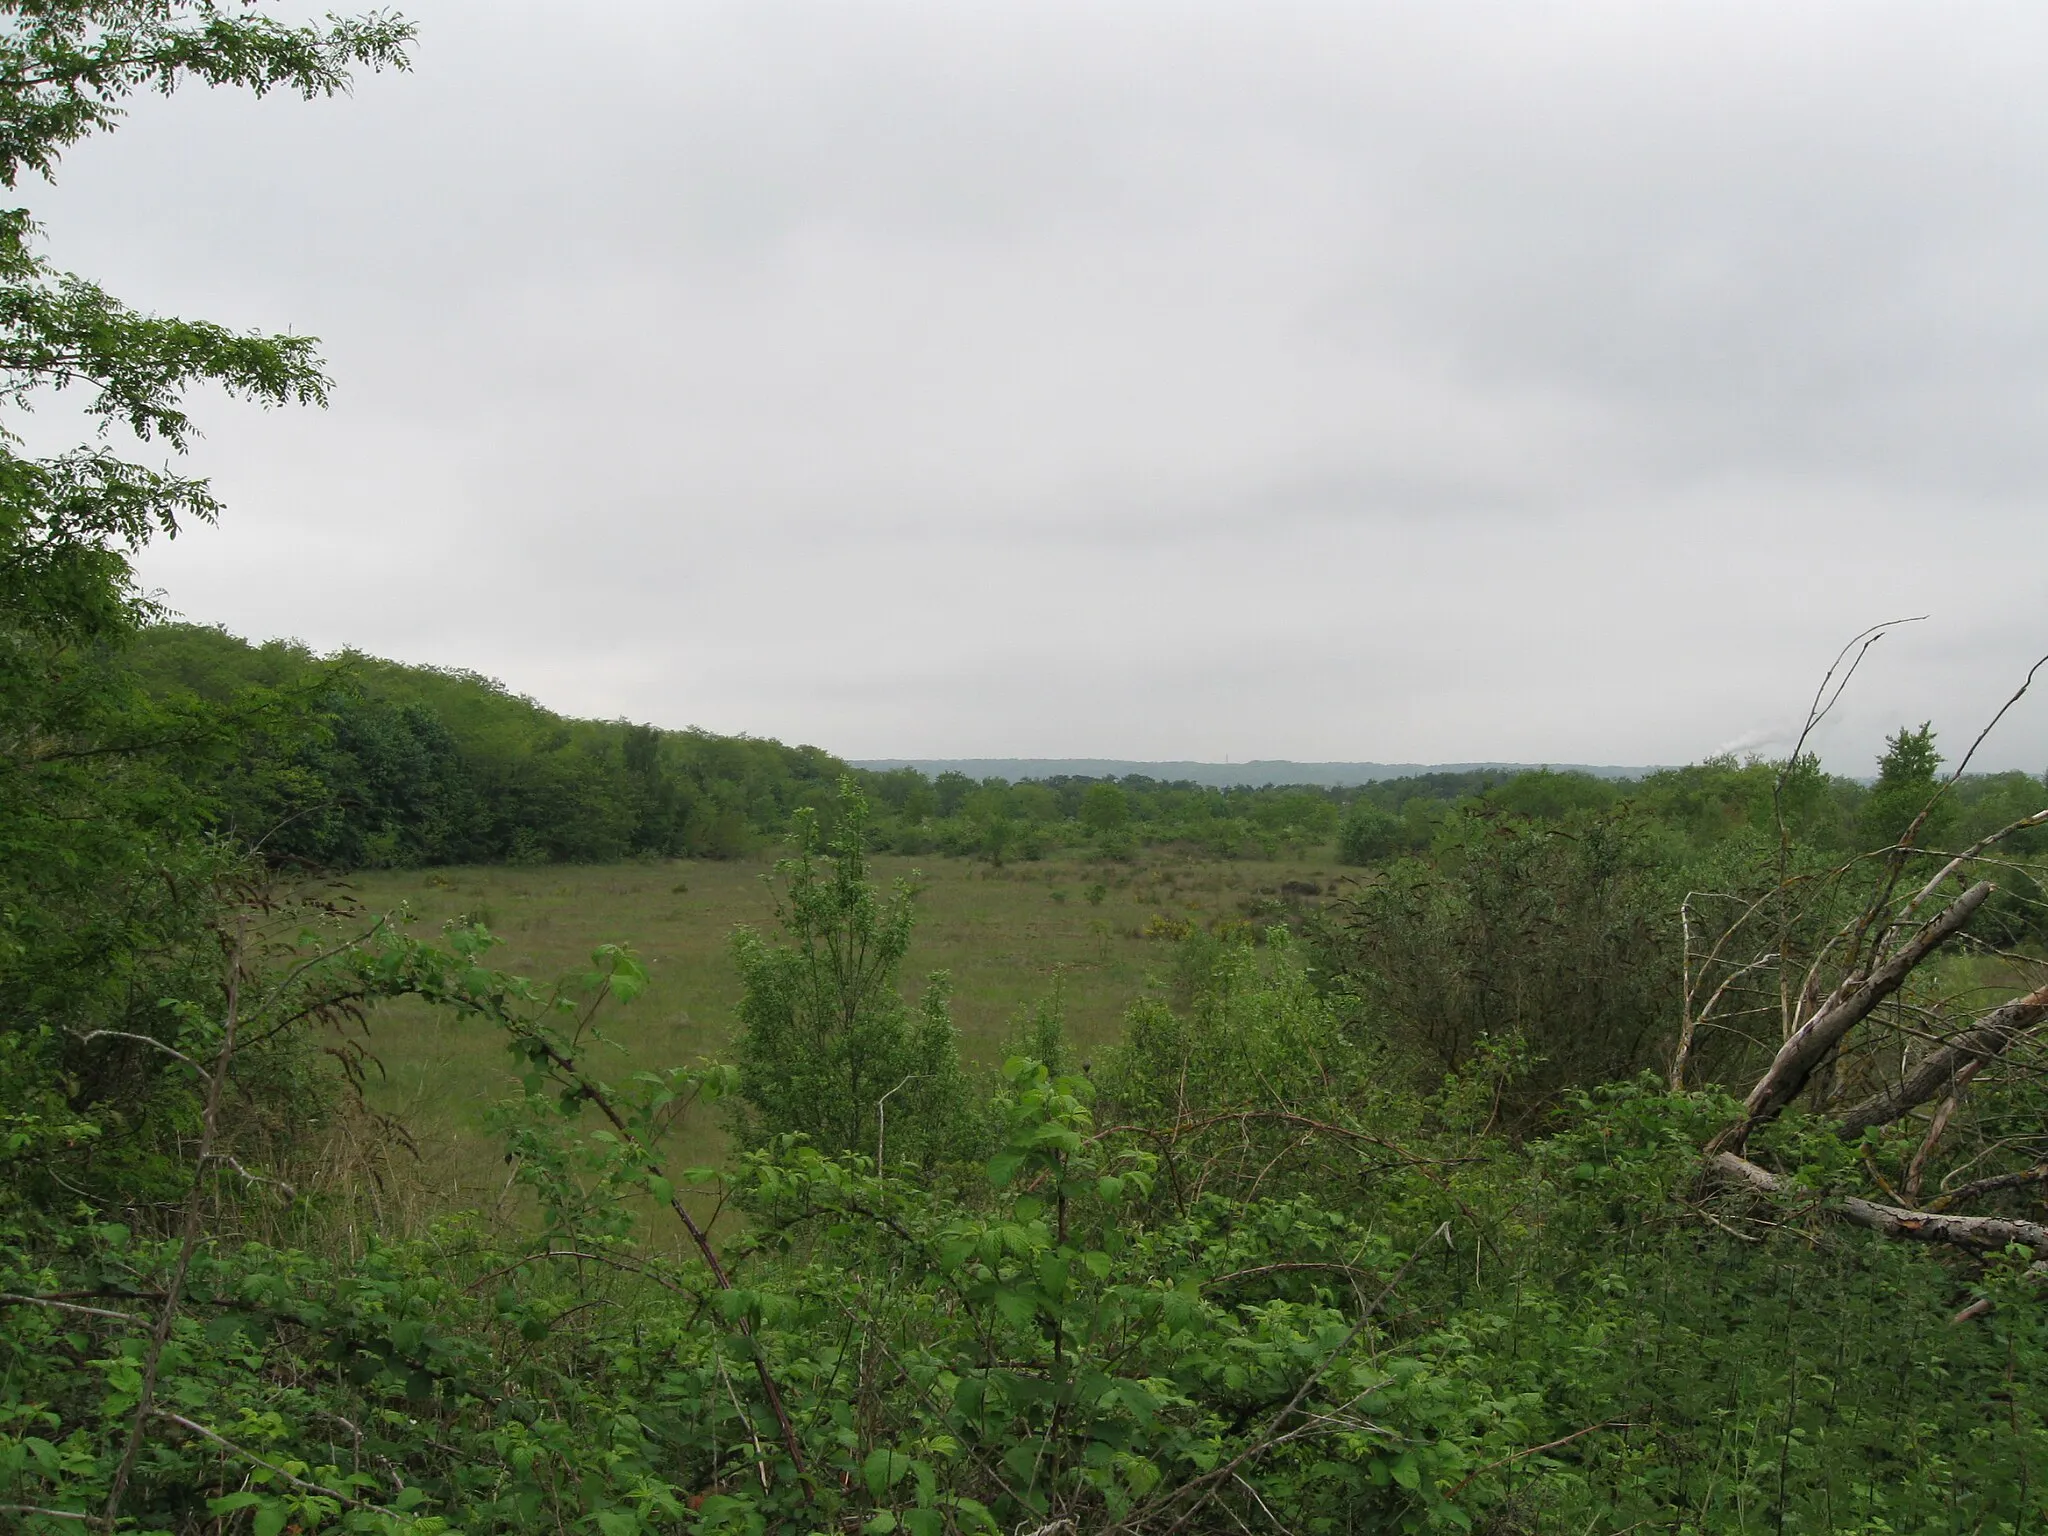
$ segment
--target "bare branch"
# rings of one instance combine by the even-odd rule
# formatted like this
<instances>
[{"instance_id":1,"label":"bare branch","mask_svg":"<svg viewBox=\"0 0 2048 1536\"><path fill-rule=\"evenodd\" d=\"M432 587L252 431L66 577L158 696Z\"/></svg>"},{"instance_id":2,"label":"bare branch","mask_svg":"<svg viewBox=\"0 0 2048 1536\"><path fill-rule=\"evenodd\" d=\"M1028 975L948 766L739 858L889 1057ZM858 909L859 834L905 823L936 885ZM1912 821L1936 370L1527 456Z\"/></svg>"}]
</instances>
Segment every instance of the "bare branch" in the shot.
<instances>
[{"instance_id":1,"label":"bare branch","mask_svg":"<svg viewBox=\"0 0 2048 1536\"><path fill-rule=\"evenodd\" d=\"M1838 1121L1838 1134L1851 1138L1874 1126L1889 1124L1917 1107L1943 1094L1968 1064L1995 1059L2048 1016L2048 986L2043 986L1992 1011L1975 1025L1928 1054L1902 1083L1878 1092L1849 1109Z\"/></svg>"},{"instance_id":2,"label":"bare branch","mask_svg":"<svg viewBox=\"0 0 2048 1536\"><path fill-rule=\"evenodd\" d=\"M1949 860L1936 875L1932 877L1901 911L1897 920L1898 926L1908 922L1943 883L1984 852L2014 833L2048 823L2048 809L2044 809L2013 822L1981 839Z\"/></svg>"},{"instance_id":3,"label":"bare branch","mask_svg":"<svg viewBox=\"0 0 2048 1536\"><path fill-rule=\"evenodd\" d=\"M297 1477L270 1461L227 1439L211 1429L186 1417L160 1409L151 1409L150 1416L175 1424L220 1446L235 1455L269 1471L300 1490L337 1500L345 1507L356 1509L374 1509L378 1507L347 1494Z\"/></svg>"},{"instance_id":4,"label":"bare branch","mask_svg":"<svg viewBox=\"0 0 2048 1536\"><path fill-rule=\"evenodd\" d=\"M2017 1242L2048 1258L2048 1225L2010 1218L1958 1216L1932 1210L1917 1210L1875 1203L1851 1195L1824 1199L1821 1206L1845 1221L1889 1237L1948 1244L1979 1253L1995 1252ZM1731 1152L1723 1151L1708 1158L1711 1169L1762 1194L1785 1194L1790 1182Z\"/></svg>"},{"instance_id":5,"label":"bare branch","mask_svg":"<svg viewBox=\"0 0 2048 1536\"><path fill-rule=\"evenodd\" d=\"M1745 1101L1745 1119L1716 1138L1711 1150L1741 1146L1753 1128L1777 1116L1804 1088L1813 1072L1854 1026L1902 985L1911 972L1942 944L1959 933L1993 892L1990 882L1979 882L1968 890L1866 978L1844 989L1839 997L1792 1033Z\"/></svg>"},{"instance_id":6,"label":"bare branch","mask_svg":"<svg viewBox=\"0 0 2048 1536\"><path fill-rule=\"evenodd\" d=\"M2023 1171L1978 1179L1941 1192L1928 1208L1937 1211L1944 1211L1982 1195L2036 1183L2048 1182L2048 1162Z\"/></svg>"},{"instance_id":7,"label":"bare branch","mask_svg":"<svg viewBox=\"0 0 2048 1536\"><path fill-rule=\"evenodd\" d=\"M107 1029L96 1029L81 1033L73 1032L73 1038L81 1044L89 1044L101 1038L121 1039L151 1047L172 1057L192 1069L204 1081L211 1082L211 1074L191 1058L163 1041L141 1033Z\"/></svg>"},{"instance_id":8,"label":"bare branch","mask_svg":"<svg viewBox=\"0 0 2048 1536\"><path fill-rule=\"evenodd\" d=\"M1904 1198L1916 1202L1920 1199L1926 1168L1947 1131L1950 1122L1962 1102L1963 1091L1984 1064L1980 1058L1969 1063L1956 1074L1950 1092L1938 1108L1924 1137L1909 1164L1905 1178Z\"/></svg>"},{"instance_id":9,"label":"bare branch","mask_svg":"<svg viewBox=\"0 0 2048 1536\"><path fill-rule=\"evenodd\" d=\"M1745 975L1765 965L1776 962L1782 958L1775 950L1759 956L1732 972L1721 981L1697 1015L1689 1013L1684 1020L1669 1076L1672 1091L1683 1091L1684 1076L1694 1038L1699 1025L1708 1022L1729 987Z\"/></svg>"},{"instance_id":10,"label":"bare branch","mask_svg":"<svg viewBox=\"0 0 2048 1536\"><path fill-rule=\"evenodd\" d=\"M132 1324L140 1323L144 1320L132 1314L80 1305L53 1298L0 1292L0 1306L32 1305L84 1315L116 1320Z\"/></svg>"}]
</instances>

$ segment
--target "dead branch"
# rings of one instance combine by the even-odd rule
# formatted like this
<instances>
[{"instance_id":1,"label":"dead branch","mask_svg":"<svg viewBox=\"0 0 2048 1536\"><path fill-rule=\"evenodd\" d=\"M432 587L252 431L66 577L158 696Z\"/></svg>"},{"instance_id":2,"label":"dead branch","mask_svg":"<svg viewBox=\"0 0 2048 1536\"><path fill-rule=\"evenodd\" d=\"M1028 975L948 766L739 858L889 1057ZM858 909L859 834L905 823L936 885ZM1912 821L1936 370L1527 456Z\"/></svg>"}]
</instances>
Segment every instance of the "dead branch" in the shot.
<instances>
[{"instance_id":1,"label":"dead branch","mask_svg":"<svg viewBox=\"0 0 2048 1536\"><path fill-rule=\"evenodd\" d=\"M33 1305L78 1314L116 1320L137 1325L146 1320L133 1314L74 1304L58 1298L4 1293L0 1293L0 1306Z\"/></svg>"},{"instance_id":2,"label":"dead branch","mask_svg":"<svg viewBox=\"0 0 2048 1536\"><path fill-rule=\"evenodd\" d=\"M1852 1196L1824 1197L1820 1207L1849 1222L1889 1237L1948 1244L1978 1253L1995 1252L2017 1242L2039 1255L2048 1258L2048 1226L2019 1219L1963 1216L1880 1204ZM1780 1195L1790 1188L1788 1181L1731 1152L1723 1151L1708 1158L1710 1169L1761 1194Z\"/></svg>"},{"instance_id":3,"label":"dead branch","mask_svg":"<svg viewBox=\"0 0 2048 1536\"><path fill-rule=\"evenodd\" d=\"M1708 1021L1724 995L1735 982L1750 972L1780 960L1781 956L1774 950L1758 956L1725 977L1696 1016L1690 1010L1690 993L1686 997L1687 1009L1669 1075L1670 1086L1674 1092L1683 1091L1684 1077L1696 1031L1701 1024Z\"/></svg>"},{"instance_id":4,"label":"dead branch","mask_svg":"<svg viewBox=\"0 0 2048 1536\"><path fill-rule=\"evenodd\" d=\"M1943 866L1902 909L1897 920L1900 924L1909 921L1946 881L1985 852L2014 833L2048 823L2048 808L2014 821L1984 837L1947 861Z\"/></svg>"},{"instance_id":5,"label":"dead branch","mask_svg":"<svg viewBox=\"0 0 2048 1536\"><path fill-rule=\"evenodd\" d=\"M160 1409L151 1409L150 1416L175 1424L272 1473L289 1484L308 1493L333 1499L346 1508L361 1510L376 1510L377 1506L336 1490L296 1477L283 1468L226 1438L208 1427L186 1417Z\"/></svg>"},{"instance_id":6,"label":"dead branch","mask_svg":"<svg viewBox=\"0 0 2048 1536\"><path fill-rule=\"evenodd\" d=\"M1940 1212L1983 1195L2037 1183L2048 1183L2048 1162L2023 1171L1978 1179L1941 1192L1929 1205L1929 1209Z\"/></svg>"},{"instance_id":7,"label":"dead branch","mask_svg":"<svg viewBox=\"0 0 2048 1536\"><path fill-rule=\"evenodd\" d=\"M1949 1124L1961 1103L1964 1090L1983 1064L1981 1059L1968 1064L1957 1073L1950 1092L1940 1105L1919 1147L1910 1161L1905 1177L1904 1197L1916 1203L1920 1200L1926 1168L1947 1131Z\"/></svg>"},{"instance_id":8,"label":"dead branch","mask_svg":"<svg viewBox=\"0 0 2048 1536\"><path fill-rule=\"evenodd\" d=\"M1996 1303L1991 1297L1982 1297L1956 1313L1951 1319L1951 1325L1961 1325L1996 1311ZM2031 1264L2023 1274L2025 1280L2037 1284L2048 1280L2048 1259Z\"/></svg>"},{"instance_id":9,"label":"dead branch","mask_svg":"<svg viewBox=\"0 0 2048 1536\"><path fill-rule=\"evenodd\" d=\"M1992 893L1992 884L1980 880L1865 978L1840 990L1840 996L1792 1033L1746 1099L1744 1119L1716 1138L1709 1151L1742 1146L1753 1128L1776 1117L1805 1087L1812 1074L1858 1023L1900 987L1912 971L1940 946L1961 931Z\"/></svg>"},{"instance_id":10,"label":"dead branch","mask_svg":"<svg viewBox=\"0 0 2048 1536\"><path fill-rule=\"evenodd\" d=\"M1886 1088L1850 1108L1838 1121L1839 1134L1851 1138L1874 1126L1886 1125L1944 1093L1968 1065L1995 1060L2048 1016L2048 986L2043 986L1990 1012L1975 1025L1928 1054L1900 1084Z\"/></svg>"},{"instance_id":11,"label":"dead branch","mask_svg":"<svg viewBox=\"0 0 2048 1536\"><path fill-rule=\"evenodd\" d=\"M120 1039L152 1048L175 1059L190 1068L204 1081L211 1082L211 1074L187 1055L165 1042L148 1035L133 1032L107 1029L95 1029L87 1032L72 1032L72 1038L82 1045L104 1038Z\"/></svg>"}]
</instances>

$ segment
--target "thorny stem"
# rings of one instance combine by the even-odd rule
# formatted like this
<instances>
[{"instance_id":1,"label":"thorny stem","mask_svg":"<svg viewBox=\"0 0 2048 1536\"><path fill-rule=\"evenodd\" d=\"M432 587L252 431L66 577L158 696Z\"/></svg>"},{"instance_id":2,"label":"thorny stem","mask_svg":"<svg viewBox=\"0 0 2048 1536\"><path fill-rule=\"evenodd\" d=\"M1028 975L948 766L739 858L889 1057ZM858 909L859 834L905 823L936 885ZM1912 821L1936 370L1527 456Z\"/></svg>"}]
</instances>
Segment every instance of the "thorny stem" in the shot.
<instances>
[{"instance_id":1,"label":"thorny stem","mask_svg":"<svg viewBox=\"0 0 2048 1536\"><path fill-rule=\"evenodd\" d=\"M101 1520L106 1532L113 1532L149 1418L154 1410L154 1394L162 1355L180 1308L183 1289L202 1231L202 1198L219 1131L220 1107L225 1080L235 1051L240 1020L240 990L246 942L246 917L237 917L228 959L222 1039L207 1086L198 1157L186 1201L179 1253L145 1355L140 1388L124 1450L115 1470Z\"/></svg>"},{"instance_id":2,"label":"thorny stem","mask_svg":"<svg viewBox=\"0 0 2048 1536\"><path fill-rule=\"evenodd\" d=\"M607 1090L579 1070L574 1061L543 1034L531 1031L527 1037L537 1044L553 1067L569 1078L584 1098L596 1105L617 1133L638 1153L644 1172L667 1181L658 1160L620 1113ZM782 1442L800 1479L809 1490L809 1474L797 1433L749 1320L742 1315L735 1321L738 1332L745 1338L766 1400L777 1422ZM730 1292L735 1288L704 1228L695 1220L677 1194L671 1193L667 1202L704 1261L718 1289Z\"/></svg>"}]
</instances>

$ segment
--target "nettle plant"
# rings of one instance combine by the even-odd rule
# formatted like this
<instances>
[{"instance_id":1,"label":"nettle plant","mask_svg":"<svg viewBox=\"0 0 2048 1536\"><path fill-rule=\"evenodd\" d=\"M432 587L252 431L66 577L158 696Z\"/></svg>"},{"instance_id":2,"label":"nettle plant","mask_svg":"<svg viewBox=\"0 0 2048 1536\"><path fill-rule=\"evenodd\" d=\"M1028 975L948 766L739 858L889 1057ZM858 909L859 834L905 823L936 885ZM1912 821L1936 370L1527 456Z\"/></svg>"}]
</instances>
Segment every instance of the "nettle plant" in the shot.
<instances>
[{"instance_id":1,"label":"nettle plant","mask_svg":"<svg viewBox=\"0 0 2048 1536\"><path fill-rule=\"evenodd\" d=\"M825 1153L794 1132L742 1153L730 1171L669 1167L663 1150L687 1110L731 1091L721 1068L635 1073L616 1086L592 1073L600 1005L631 995L640 972L623 950L601 950L590 973L544 994L478 965L481 935L458 930L447 950L404 949L403 984L502 1026L524 1074L524 1093L500 1115L508 1151L545 1214L529 1256L500 1268L598 1276L600 1290L561 1301L558 1318L601 1309L620 1273L633 1275L631 1314L575 1342L577 1388L621 1407L668 1455L663 1485L699 1530L840 1529L928 1534L1085 1522L1085 1528L1202 1528L1268 1507L1304 1529L1339 1528L1365 1511L1406 1526L1466 1523L1455 1489L1483 1462L1478 1444L1508 1426L1499 1401L1449 1363L1442 1338L1393 1349L1373 1318L1408 1264L1391 1239L1304 1198L1159 1206L1154 1154L1093 1122L1091 1083L1023 1057L1008 1061L992 1113L1001 1133L980 1196L945 1197L903 1164L891 1171L860 1152ZM629 1210L666 1206L687 1232L697 1263L660 1257ZM680 1191L692 1187L744 1208L748 1226L716 1248ZM570 1348L529 1305L521 1336L538 1347ZM1272 1294L1270 1278L1311 1274L1323 1282ZM495 1305L508 1318L526 1304L508 1280ZM636 1520L655 1511L643 1485Z\"/></svg>"}]
</instances>

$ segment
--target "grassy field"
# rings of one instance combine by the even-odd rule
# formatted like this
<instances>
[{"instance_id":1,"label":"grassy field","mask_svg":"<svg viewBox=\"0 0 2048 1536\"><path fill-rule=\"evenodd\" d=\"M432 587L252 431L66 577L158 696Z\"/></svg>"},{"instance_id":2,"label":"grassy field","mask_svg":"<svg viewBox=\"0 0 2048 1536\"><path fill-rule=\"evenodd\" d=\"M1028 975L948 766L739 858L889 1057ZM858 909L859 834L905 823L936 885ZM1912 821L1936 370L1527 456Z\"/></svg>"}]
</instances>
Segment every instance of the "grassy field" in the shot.
<instances>
[{"instance_id":1,"label":"grassy field","mask_svg":"<svg viewBox=\"0 0 2048 1536\"><path fill-rule=\"evenodd\" d=\"M905 984L914 997L932 970L951 973L954 1018L970 1064L994 1065L1020 1011L1060 987L1070 1036L1085 1052L1115 1039L1124 1011L1168 957L1157 932L1173 922L1259 919L1328 891L1339 874L1326 858L1284 863L1212 860L1162 849L1128 865L1062 857L1001 867L940 856L876 859L883 880L919 876L919 917ZM501 967L542 981L587 963L592 946L609 940L628 944L647 965L652 981L641 998L612 1014L603 1028L621 1049L601 1074L615 1078L636 1067L690 1063L719 1055L729 1035L739 985L727 951L734 925L774 926L774 898L766 859L578 867L468 868L378 873L356 879L357 895L374 910L409 907L426 933L460 913L479 917L507 941L496 956ZM465 1209L496 1201L506 1178L484 1124L486 1111L515 1085L499 1040L409 1003L386 1008L372 1019L372 1047L384 1070L373 1082L373 1102L402 1119L421 1144L422 1170L436 1203ZM705 1116L678 1152L691 1162L716 1159L721 1141L716 1122Z\"/></svg>"}]
</instances>

